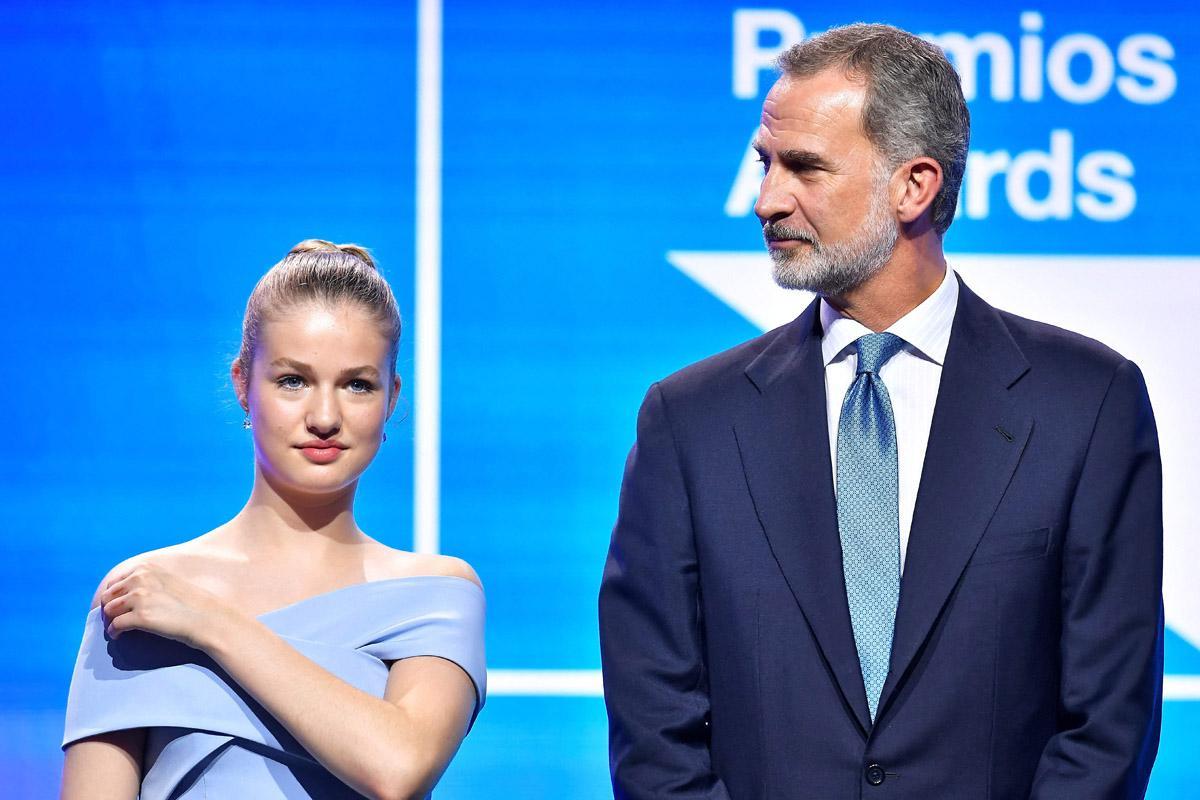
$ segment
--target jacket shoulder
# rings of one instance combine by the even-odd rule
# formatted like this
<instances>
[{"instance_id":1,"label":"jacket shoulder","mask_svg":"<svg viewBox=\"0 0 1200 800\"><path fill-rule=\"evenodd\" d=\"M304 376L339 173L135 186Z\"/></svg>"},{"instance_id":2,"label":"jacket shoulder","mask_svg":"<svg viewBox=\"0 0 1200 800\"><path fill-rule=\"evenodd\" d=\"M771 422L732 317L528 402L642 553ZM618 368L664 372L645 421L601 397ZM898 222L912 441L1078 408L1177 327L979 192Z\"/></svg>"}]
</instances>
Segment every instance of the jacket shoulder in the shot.
<instances>
[{"instance_id":1,"label":"jacket shoulder","mask_svg":"<svg viewBox=\"0 0 1200 800\"><path fill-rule=\"evenodd\" d=\"M1048 369L1065 377L1072 376L1076 378L1093 377L1106 383L1120 366L1128 361L1126 357L1109 346L1091 337L1044 322L1032 320L1004 311L999 311L999 316L1034 370Z\"/></svg>"},{"instance_id":2,"label":"jacket shoulder","mask_svg":"<svg viewBox=\"0 0 1200 800\"><path fill-rule=\"evenodd\" d=\"M746 373L746 368L766 350L778 341L795 335L802 319L798 319L682 368L657 381L657 386L668 401L686 401L690 398L711 398L720 396L729 391L752 387Z\"/></svg>"}]
</instances>

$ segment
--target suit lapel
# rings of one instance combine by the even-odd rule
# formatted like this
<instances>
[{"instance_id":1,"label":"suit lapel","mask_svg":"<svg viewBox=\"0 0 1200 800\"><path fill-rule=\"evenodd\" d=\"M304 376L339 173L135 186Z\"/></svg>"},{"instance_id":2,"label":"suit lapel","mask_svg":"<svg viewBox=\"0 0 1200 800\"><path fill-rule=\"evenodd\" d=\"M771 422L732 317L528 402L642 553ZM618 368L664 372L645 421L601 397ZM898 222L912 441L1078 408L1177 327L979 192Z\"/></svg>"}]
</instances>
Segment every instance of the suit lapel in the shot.
<instances>
[{"instance_id":1,"label":"suit lapel","mask_svg":"<svg viewBox=\"0 0 1200 800\"><path fill-rule=\"evenodd\" d=\"M864 733L869 729L869 716L845 594L828 437L824 372L816 301L747 367L746 374L759 390L757 400L735 424L735 433L750 493L772 552L840 688L848 708Z\"/></svg>"},{"instance_id":2,"label":"suit lapel","mask_svg":"<svg viewBox=\"0 0 1200 800\"><path fill-rule=\"evenodd\" d=\"M1028 365L996 311L960 283L960 295L937 398L906 554L888 678L882 692L879 715L883 715L950 596L1009 483L1031 431L1033 419L1013 401L1009 388L1027 371Z\"/></svg>"}]
</instances>

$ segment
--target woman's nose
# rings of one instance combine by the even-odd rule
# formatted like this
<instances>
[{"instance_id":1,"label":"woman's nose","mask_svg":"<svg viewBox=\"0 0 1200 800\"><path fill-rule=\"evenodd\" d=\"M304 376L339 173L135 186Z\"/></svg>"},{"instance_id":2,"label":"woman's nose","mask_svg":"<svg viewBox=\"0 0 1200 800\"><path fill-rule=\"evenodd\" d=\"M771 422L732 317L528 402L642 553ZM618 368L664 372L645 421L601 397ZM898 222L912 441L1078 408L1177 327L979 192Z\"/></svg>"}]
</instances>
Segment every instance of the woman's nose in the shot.
<instances>
[{"instance_id":1,"label":"woman's nose","mask_svg":"<svg viewBox=\"0 0 1200 800\"><path fill-rule=\"evenodd\" d=\"M340 410L334 389L316 391L312 395L312 400L306 419L306 425L309 431L322 438L328 438L340 431L341 417Z\"/></svg>"}]
</instances>

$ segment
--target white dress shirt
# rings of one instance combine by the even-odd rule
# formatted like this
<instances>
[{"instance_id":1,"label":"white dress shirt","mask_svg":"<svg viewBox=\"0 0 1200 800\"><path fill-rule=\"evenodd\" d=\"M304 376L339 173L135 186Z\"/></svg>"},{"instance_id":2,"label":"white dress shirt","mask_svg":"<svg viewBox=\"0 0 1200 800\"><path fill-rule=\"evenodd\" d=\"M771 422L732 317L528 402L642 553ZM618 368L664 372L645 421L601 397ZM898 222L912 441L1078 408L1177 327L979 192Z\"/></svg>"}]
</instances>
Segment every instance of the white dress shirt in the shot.
<instances>
[{"instance_id":1,"label":"white dress shirt","mask_svg":"<svg viewBox=\"0 0 1200 800\"><path fill-rule=\"evenodd\" d=\"M886 330L906 341L905 347L882 366L878 374L890 396L896 427L899 480L898 499L901 569L903 571L911 524L935 405L958 299L958 284L952 270L948 269L945 278L933 294ZM853 342L872 331L858 322L842 316L835 308L822 299L820 307L830 449L836 487L838 429L843 401L857 374L857 353Z\"/></svg>"}]
</instances>

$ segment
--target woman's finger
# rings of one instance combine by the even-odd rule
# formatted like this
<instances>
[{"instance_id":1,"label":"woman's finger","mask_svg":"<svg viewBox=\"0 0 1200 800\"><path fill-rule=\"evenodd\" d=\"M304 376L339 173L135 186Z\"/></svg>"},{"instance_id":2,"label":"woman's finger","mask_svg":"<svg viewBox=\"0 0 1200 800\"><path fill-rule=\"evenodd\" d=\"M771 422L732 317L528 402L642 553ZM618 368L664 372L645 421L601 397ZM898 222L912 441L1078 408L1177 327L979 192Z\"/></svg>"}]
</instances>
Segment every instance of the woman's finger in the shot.
<instances>
[{"instance_id":1,"label":"woman's finger","mask_svg":"<svg viewBox=\"0 0 1200 800\"><path fill-rule=\"evenodd\" d=\"M108 619L111 620L131 610L131 598L127 595L121 595L103 603L102 607L104 616Z\"/></svg>"},{"instance_id":2,"label":"woman's finger","mask_svg":"<svg viewBox=\"0 0 1200 800\"><path fill-rule=\"evenodd\" d=\"M111 618L105 630L110 639L116 639L125 631L138 627L136 614L136 610L130 609Z\"/></svg>"},{"instance_id":3,"label":"woman's finger","mask_svg":"<svg viewBox=\"0 0 1200 800\"><path fill-rule=\"evenodd\" d=\"M101 593L99 599L101 604L106 606L115 599L123 595L125 592L127 585L121 582L108 585Z\"/></svg>"},{"instance_id":4,"label":"woman's finger","mask_svg":"<svg viewBox=\"0 0 1200 800\"><path fill-rule=\"evenodd\" d=\"M103 613L110 620L135 610L137 604L144 601L148 595L147 589L139 588L134 588L122 593L103 603Z\"/></svg>"},{"instance_id":5,"label":"woman's finger","mask_svg":"<svg viewBox=\"0 0 1200 800\"><path fill-rule=\"evenodd\" d=\"M110 583L101 595L101 602L105 602L128 593L136 584L136 576L132 574L120 580Z\"/></svg>"},{"instance_id":6,"label":"woman's finger","mask_svg":"<svg viewBox=\"0 0 1200 800\"><path fill-rule=\"evenodd\" d=\"M106 588L101 595L101 602L105 602L130 591L133 587L141 585L151 573L151 565L143 564L133 568L125 573L123 577L110 581Z\"/></svg>"},{"instance_id":7,"label":"woman's finger","mask_svg":"<svg viewBox=\"0 0 1200 800\"><path fill-rule=\"evenodd\" d=\"M133 574L135 570L142 566L141 564L134 564L111 574L106 581L104 590L107 591Z\"/></svg>"},{"instance_id":8,"label":"woman's finger","mask_svg":"<svg viewBox=\"0 0 1200 800\"><path fill-rule=\"evenodd\" d=\"M110 582L101 595L101 602L105 602L121 595L127 592L133 584L136 575L131 573L121 578Z\"/></svg>"}]
</instances>

